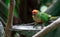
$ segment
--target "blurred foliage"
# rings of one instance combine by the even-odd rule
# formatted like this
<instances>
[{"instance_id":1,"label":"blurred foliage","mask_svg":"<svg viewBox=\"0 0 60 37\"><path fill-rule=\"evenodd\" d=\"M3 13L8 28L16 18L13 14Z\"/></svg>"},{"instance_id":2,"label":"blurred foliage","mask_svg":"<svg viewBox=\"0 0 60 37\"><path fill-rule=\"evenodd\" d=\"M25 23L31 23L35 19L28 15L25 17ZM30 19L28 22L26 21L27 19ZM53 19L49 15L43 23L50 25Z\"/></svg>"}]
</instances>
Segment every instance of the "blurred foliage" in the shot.
<instances>
[{"instance_id":1,"label":"blurred foliage","mask_svg":"<svg viewBox=\"0 0 60 37\"><path fill-rule=\"evenodd\" d=\"M42 5L46 5L46 3L51 3L53 1L51 0L41 0Z\"/></svg>"},{"instance_id":2,"label":"blurred foliage","mask_svg":"<svg viewBox=\"0 0 60 37\"><path fill-rule=\"evenodd\" d=\"M7 21L8 13L8 9L6 8L0 3L0 16L4 19L5 23ZM16 1L15 5L16 4L16 5L14 9L14 15L17 19L19 16L18 11L18 7L20 3L16 3L18 2L20 1ZM7 1L3 1L6 6L9 7L10 5L10 0L5 0Z\"/></svg>"},{"instance_id":3,"label":"blurred foliage","mask_svg":"<svg viewBox=\"0 0 60 37\"><path fill-rule=\"evenodd\" d=\"M6 21L8 13L7 14L8 10L0 3L0 16Z\"/></svg>"}]
</instances>

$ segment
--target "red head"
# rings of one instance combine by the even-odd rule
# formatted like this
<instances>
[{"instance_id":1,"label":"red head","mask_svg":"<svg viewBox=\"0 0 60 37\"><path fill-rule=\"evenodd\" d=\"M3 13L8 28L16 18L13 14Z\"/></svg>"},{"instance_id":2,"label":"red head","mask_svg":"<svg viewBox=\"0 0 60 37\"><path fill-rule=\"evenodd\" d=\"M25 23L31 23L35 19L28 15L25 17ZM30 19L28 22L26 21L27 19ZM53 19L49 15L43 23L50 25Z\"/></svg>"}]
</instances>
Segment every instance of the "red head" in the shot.
<instances>
[{"instance_id":1,"label":"red head","mask_svg":"<svg viewBox=\"0 0 60 37\"><path fill-rule=\"evenodd\" d=\"M32 12L33 15L34 13L34 15L38 13L38 10L34 9Z\"/></svg>"}]
</instances>

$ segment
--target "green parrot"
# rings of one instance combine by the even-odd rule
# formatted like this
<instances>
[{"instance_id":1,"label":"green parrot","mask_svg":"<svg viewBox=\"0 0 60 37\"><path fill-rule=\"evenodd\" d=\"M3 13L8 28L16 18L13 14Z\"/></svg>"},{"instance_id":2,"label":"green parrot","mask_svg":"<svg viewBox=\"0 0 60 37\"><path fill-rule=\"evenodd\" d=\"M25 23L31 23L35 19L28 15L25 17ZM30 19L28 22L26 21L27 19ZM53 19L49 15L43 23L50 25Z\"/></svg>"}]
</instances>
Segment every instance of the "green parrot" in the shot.
<instances>
[{"instance_id":1,"label":"green parrot","mask_svg":"<svg viewBox=\"0 0 60 37\"><path fill-rule=\"evenodd\" d=\"M41 28L43 28L44 25L47 26L48 23L49 23L49 20L56 18L56 17L52 17L52 16L44 12L41 12L37 10L34 10L32 11L32 17L35 22L35 25L37 25L37 24L41 24ZM45 24L43 25L43 24Z\"/></svg>"}]
</instances>

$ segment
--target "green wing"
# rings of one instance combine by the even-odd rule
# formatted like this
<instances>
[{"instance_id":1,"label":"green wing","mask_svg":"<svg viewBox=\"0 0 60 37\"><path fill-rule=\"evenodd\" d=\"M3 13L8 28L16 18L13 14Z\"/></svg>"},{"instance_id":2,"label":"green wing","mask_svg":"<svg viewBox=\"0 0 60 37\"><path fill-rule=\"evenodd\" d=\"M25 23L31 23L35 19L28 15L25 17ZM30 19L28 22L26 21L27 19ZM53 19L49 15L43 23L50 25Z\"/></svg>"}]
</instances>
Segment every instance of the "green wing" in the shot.
<instances>
[{"instance_id":1,"label":"green wing","mask_svg":"<svg viewBox=\"0 0 60 37\"><path fill-rule=\"evenodd\" d=\"M45 22L47 22L49 19L49 15L46 13L39 12L37 15L37 17L44 21Z\"/></svg>"}]
</instances>

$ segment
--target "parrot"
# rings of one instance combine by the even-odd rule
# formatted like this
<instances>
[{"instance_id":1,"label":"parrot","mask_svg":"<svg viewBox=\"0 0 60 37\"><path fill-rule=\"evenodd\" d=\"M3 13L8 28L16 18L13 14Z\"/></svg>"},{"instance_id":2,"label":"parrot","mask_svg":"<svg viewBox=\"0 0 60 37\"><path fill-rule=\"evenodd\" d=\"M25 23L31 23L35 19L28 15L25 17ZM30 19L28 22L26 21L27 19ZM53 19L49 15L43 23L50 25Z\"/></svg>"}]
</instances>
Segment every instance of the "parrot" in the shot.
<instances>
[{"instance_id":1,"label":"parrot","mask_svg":"<svg viewBox=\"0 0 60 37\"><path fill-rule=\"evenodd\" d=\"M41 29L45 28L44 27L44 25L47 26L47 24L48 24L50 19L57 18L55 17L51 17L53 16L44 12L40 12L40 11L35 9L33 10L32 11L32 17L35 22L34 21L35 26L34 24L35 27L37 24L41 24Z\"/></svg>"}]
</instances>

